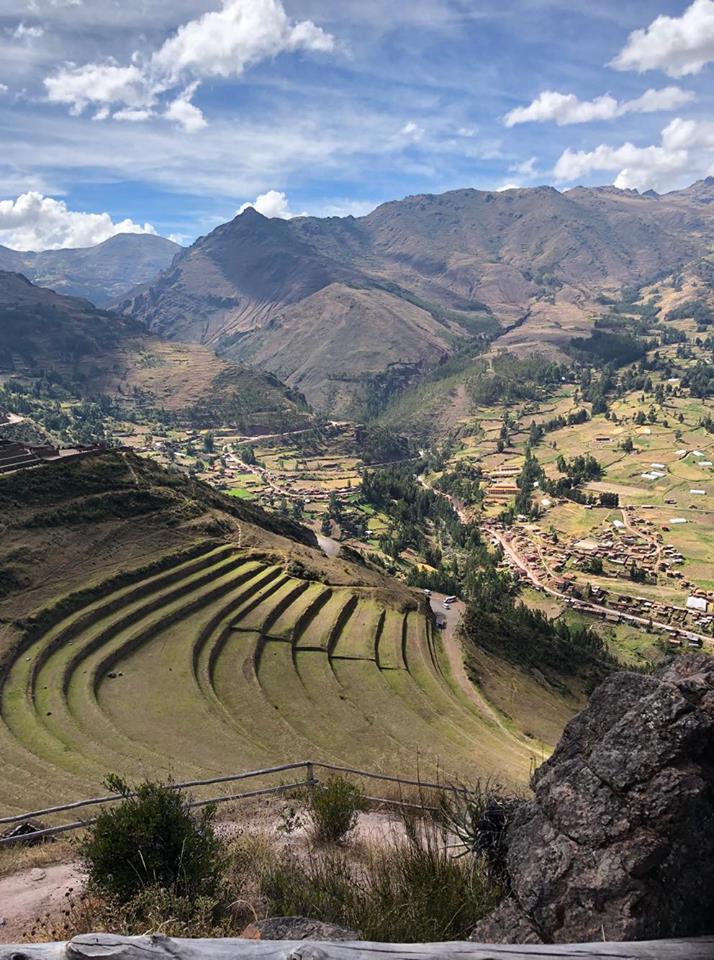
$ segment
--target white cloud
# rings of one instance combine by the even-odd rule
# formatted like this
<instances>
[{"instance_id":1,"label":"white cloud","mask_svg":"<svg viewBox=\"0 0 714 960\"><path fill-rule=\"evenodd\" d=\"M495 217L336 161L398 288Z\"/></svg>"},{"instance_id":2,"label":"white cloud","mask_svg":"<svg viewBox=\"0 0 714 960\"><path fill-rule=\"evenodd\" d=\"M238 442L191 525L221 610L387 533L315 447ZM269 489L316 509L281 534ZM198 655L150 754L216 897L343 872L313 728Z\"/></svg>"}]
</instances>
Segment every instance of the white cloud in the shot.
<instances>
[{"instance_id":1,"label":"white cloud","mask_svg":"<svg viewBox=\"0 0 714 960\"><path fill-rule=\"evenodd\" d=\"M9 88L6 84L2 83L0 83L0 95L3 95L9 92Z\"/></svg>"},{"instance_id":2,"label":"white cloud","mask_svg":"<svg viewBox=\"0 0 714 960\"><path fill-rule=\"evenodd\" d=\"M121 121L137 123L147 121L153 114L152 110L141 108L124 108L113 113L113 119ZM108 108L104 108L96 113L94 119L101 120L107 119L109 112Z\"/></svg>"},{"instance_id":3,"label":"white cloud","mask_svg":"<svg viewBox=\"0 0 714 960\"><path fill-rule=\"evenodd\" d=\"M160 98L180 84L187 83L186 88L168 103L162 114L190 133L202 128L207 124L201 111L190 100L201 79L209 77L239 77L249 66L287 51L330 52L334 47L334 38L311 21L292 22L285 11L281 0L223 0L222 10L209 12L180 26L173 36L145 59L135 52L131 64L125 66L112 59L102 63L68 64L44 80L49 101L69 105L71 114L80 114L89 105L100 105L99 120L109 116L122 120L148 119Z\"/></svg>"},{"instance_id":4,"label":"white cloud","mask_svg":"<svg viewBox=\"0 0 714 960\"><path fill-rule=\"evenodd\" d=\"M424 128L413 121L408 121L398 132L397 139L411 143L416 143L423 139L425 132Z\"/></svg>"},{"instance_id":5,"label":"white cloud","mask_svg":"<svg viewBox=\"0 0 714 960\"><path fill-rule=\"evenodd\" d=\"M109 107L114 104L120 105L121 109L147 109L155 103L156 93L138 65L122 66L112 59L102 64L88 64L80 67L70 64L60 69L55 75L44 80L49 102L68 104L72 115L79 115L87 106L96 105L106 110L99 119L109 116Z\"/></svg>"},{"instance_id":6,"label":"white cloud","mask_svg":"<svg viewBox=\"0 0 714 960\"><path fill-rule=\"evenodd\" d=\"M156 234L155 228L150 224L139 225L130 219L114 222L108 213L87 213L69 210L65 202L45 196L38 192L27 192L14 199L0 200L0 244L19 250L39 250L91 246L119 233L143 233Z\"/></svg>"},{"instance_id":7,"label":"white cloud","mask_svg":"<svg viewBox=\"0 0 714 960\"><path fill-rule=\"evenodd\" d=\"M23 22L20 22L12 34L14 39L28 42L34 39L38 39L44 35L44 28L39 25L27 25Z\"/></svg>"},{"instance_id":8,"label":"white cloud","mask_svg":"<svg viewBox=\"0 0 714 960\"><path fill-rule=\"evenodd\" d=\"M264 216L269 218L290 219L297 216L307 216L307 213L295 214L290 210L288 198L284 192L272 190L258 196L255 201L243 204L237 211L238 215L242 214L247 208L253 208Z\"/></svg>"},{"instance_id":9,"label":"white cloud","mask_svg":"<svg viewBox=\"0 0 714 960\"><path fill-rule=\"evenodd\" d=\"M714 0L695 0L680 17L660 15L646 28L636 30L631 33L625 46L609 65L619 70L635 70L641 73L653 69L661 69L673 78L699 73L706 64L714 59Z\"/></svg>"},{"instance_id":10,"label":"white cloud","mask_svg":"<svg viewBox=\"0 0 714 960\"><path fill-rule=\"evenodd\" d=\"M152 67L160 73L176 81L187 71L199 77L218 76L222 77L239 76L251 65L285 51L302 50L329 52L334 48L334 38L310 21L292 22L287 15L280 0L224 0L223 10L210 12L181 26L152 57Z\"/></svg>"},{"instance_id":11,"label":"white cloud","mask_svg":"<svg viewBox=\"0 0 714 960\"><path fill-rule=\"evenodd\" d=\"M621 102L608 94L595 98L590 101L582 101L574 94L563 94L556 91L544 91L526 107L515 108L505 115L503 122L508 127L529 122L543 122L554 121L558 126L612 119L632 112L647 113L675 109L695 99L695 94L675 86L670 86L660 89L649 89L638 98Z\"/></svg>"},{"instance_id":12,"label":"white cloud","mask_svg":"<svg viewBox=\"0 0 714 960\"><path fill-rule=\"evenodd\" d=\"M164 115L175 122L186 132L195 132L206 127L207 123L201 110L192 103L192 98L198 86L197 82L191 84L174 100L168 106Z\"/></svg>"},{"instance_id":13,"label":"white cloud","mask_svg":"<svg viewBox=\"0 0 714 960\"><path fill-rule=\"evenodd\" d=\"M555 165L554 174L557 180L571 182L600 171L616 173L614 181L615 187L626 188L666 190L672 188L684 177L690 178L708 173L714 160L714 121L699 121L674 118L662 131L660 144L638 147L629 142L617 147L602 144L591 151L565 150Z\"/></svg>"},{"instance_id":14,"label":"white cloud","mask_svg":"<svg viewBox=\"0 0 714 960\"><path fill-rule=\"evenodd\" d=\"M532 177L537 175L536 167L537 157L533 156L527 160L509 165L509 172L516 173L525 177ZM503 189L508 189L511 187L500 188Z\"/></svg>"}]
</instances>

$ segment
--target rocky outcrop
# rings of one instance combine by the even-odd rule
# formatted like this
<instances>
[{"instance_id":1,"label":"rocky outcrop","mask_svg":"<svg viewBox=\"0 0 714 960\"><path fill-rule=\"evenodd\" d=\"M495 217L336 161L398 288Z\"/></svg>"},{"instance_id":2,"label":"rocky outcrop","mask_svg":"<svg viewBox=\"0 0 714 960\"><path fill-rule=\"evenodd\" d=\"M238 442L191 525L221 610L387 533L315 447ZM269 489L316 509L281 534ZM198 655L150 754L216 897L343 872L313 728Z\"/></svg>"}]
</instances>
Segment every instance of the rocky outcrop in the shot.
<instances>
[{"instance_id":1,"label":"rocky outcrop","mask_svg":"<svg viewBox=\"0 0 714 960\"><path fill-rule=\"evenodd\" d=\"M511 892L495 912L478 926L472 939L490 942L578 942L596 940L638 940L714 933L714 657L685 654L651 676L623 673L612 676L594 692L586 709L568 724L552 757L537 770L533 778L534 798L520 807L507 834L507 861Z\"/></svg>"}]
</instances>

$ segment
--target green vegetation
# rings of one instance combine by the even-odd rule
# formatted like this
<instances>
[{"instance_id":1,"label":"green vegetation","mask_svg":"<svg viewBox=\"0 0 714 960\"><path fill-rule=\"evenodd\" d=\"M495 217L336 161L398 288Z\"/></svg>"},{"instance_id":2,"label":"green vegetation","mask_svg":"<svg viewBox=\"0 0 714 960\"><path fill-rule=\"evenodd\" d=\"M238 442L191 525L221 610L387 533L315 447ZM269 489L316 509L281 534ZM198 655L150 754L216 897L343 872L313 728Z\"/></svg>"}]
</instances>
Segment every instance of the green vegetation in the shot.
<instances>
[{"instance_id":1,"label":"green vegetation","mask_svg":"<svg viewBox=\"0 0 714 960\"><path fill-rule=\"evenodd\" d=\"M498 402L508 405L526 399L534 399L543 395L545 389L561 382L567 374L567 369L563 366L537 354L527 358L517 358L512 354L501 351L494 357L489 368L483 360L475 366L475 373L469 380L467 386L473 402L478 405L487 406Z\"/></svg>"},{"instance_id":2,"label":"green vegetation","mask_svg":"<svg viewBox=\"0 0 714 960\"><path fill-rule=\"evenodd\" d=\"M178 897L194 898L215 893L218 862L218 842L213 829L214 807L210 805L195 814L186 795L170 785L147 781L132 789L120 777L112 776L106 780L107 789L120 793L124 799L115 806L102 811L80 846L80 855L87 875L89 889L125 904L148 886L155 885L169 890Z\"/></svg>"},{"instance_id":3,"label":"green vegetation","mask_svg":"<svg viewBox=\"0 0 714 960\"><path fill-rule=\"evenodd\" d=\"M312 788L308 794L308 814L312 822L316 837L321 842L343 843L356 826L359 812L365 808L362 792L351 782L340 776L333 776Z\"/></svg>"}]
</instances>

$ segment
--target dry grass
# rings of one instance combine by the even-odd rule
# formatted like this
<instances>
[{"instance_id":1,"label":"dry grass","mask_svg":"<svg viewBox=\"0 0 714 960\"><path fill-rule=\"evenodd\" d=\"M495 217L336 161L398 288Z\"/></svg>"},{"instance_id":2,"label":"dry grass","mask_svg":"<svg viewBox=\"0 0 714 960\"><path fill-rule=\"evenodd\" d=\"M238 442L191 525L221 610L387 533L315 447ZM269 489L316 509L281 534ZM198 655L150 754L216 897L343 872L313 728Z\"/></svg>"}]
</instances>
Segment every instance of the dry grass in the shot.
<instances>
[{"instance_id":1,"label":"dry grass","mask_svg":"<svg viewBox=\"0 0 714 960\"><path fill-rule=\"evenodd\" d=\"M65 839L58 839L57 841L33 846L18 844L0 848L0 878L33 868L47 866L52 864L69 862L76 857L76 841Z\"/></svg>"}]
</instances>

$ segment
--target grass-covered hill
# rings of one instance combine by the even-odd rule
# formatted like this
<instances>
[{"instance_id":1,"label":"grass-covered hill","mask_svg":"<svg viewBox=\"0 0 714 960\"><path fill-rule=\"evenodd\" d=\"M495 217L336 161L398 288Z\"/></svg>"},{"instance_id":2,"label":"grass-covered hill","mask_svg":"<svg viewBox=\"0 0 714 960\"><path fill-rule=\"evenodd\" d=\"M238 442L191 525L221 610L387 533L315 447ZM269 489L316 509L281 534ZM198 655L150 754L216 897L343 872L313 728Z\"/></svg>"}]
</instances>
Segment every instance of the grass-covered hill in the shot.
<instances>
[{"instance_id":1,"label":"grass-covered hill","mask_svg":"<svg viewBox=\"0 0 714 960\"><path fill-rule=\"evenodd\" d=\"M86 300L62 296L31 283L21 274L0 271L0 381L12 379L32 390L37 380L56 397L93 399L102 395L130 411L160 410L199 427L232 426L249 435L301 427L312 421L303 400L273 376L219 359L211 349L196 343L165 342L148 333L139 322L95 307Z\"/></svg>"},{"instance_id":2,"label":"grass-covered hill","mask_svg":"<svg viewBox=\"0 0 714 960\"><path fill-rule=\"evenodd\" d=\"M370 768L434 774L437 767L454 776L497 775L500 780L523 783L542 743L519 732L460 677L451 653L429 620L423 595L362 566L322 555L309 531L123 451L113 451L0 477L0 571L0 760L0 811L9 812L94 793L109 770L135 777L146 773L190 779L313 757ZM562 724L568 710L552 704Z\"/></svg>"}]
</instances>

